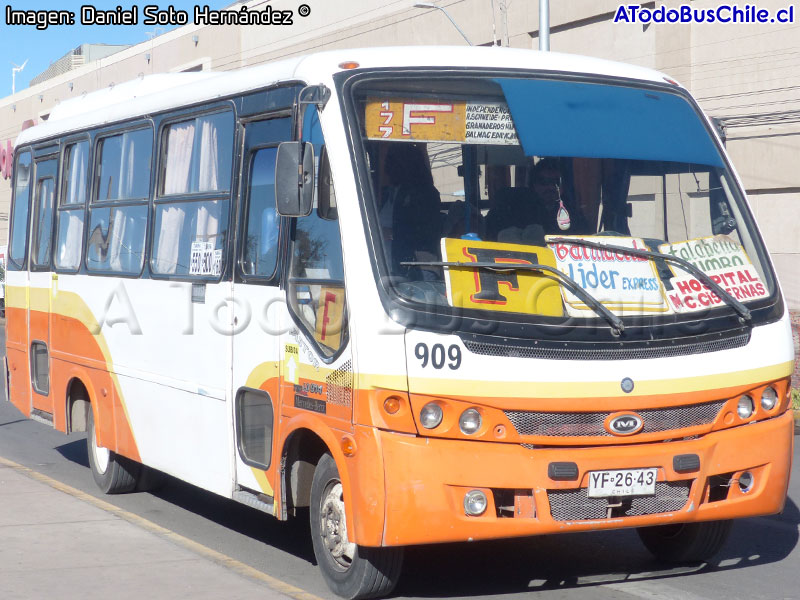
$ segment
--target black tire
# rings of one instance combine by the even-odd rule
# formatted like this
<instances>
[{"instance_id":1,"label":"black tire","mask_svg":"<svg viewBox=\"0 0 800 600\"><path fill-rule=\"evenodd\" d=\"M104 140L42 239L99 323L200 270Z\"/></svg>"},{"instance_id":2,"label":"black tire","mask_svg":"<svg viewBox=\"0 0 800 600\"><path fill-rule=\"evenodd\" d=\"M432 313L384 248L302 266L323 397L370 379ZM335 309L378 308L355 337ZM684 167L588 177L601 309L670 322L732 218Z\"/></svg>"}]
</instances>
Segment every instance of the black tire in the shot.
<instances>
[{"instance_id":1,"label":"black tire","mask_svg":"<svg viewBox=\"0 0 800 600\"><path fill-rule=\"evenodd\" d=\"M137 478L141 468L140 464L109 450L104 449L96 444L96 434L92 409L89 408L87 418L87 448L89 463L93 477L100 490L107 494L125 493L135 490L137 483ZM108 451L108 461L103 461L101 455Z\"/></svg>"},{"instance_id":2,"label":"black tire","mask_svg":"<svg viewBox=\"0 0 800 600\"><path fill-rule=\"evenodd\" d=\"M310 514L312 543L317 562L328 586L337 595L352 600L378 597L389 594L396 585L401 571L404 549L400 547L363 547L348 542L345 524L344 504L341 494L341 483L335 462L329 454L324 454L315 469L311 490Z\"/></svg>"},{"instance_id":3,"label":"black tire","mask_svg":"<svg viewBox=\"0 0 800 600\"><path fill-rule=\"evenodd\" d=\"M706 561L718 553L728 538L733 522L728 520L690 523L640 528L637 531L644 545L658 559L666 562L677 563Z\"/></svg>"}]
</instances>

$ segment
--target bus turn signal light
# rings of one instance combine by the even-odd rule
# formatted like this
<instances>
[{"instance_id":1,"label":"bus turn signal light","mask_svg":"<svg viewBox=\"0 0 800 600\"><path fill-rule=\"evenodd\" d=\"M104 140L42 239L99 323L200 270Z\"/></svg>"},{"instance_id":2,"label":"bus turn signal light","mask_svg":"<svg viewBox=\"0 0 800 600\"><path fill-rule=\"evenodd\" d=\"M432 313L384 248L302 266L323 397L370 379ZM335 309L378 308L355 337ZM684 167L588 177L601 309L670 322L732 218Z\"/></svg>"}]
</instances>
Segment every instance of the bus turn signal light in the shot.
<instances>
[{"instance_id":1,"label":"bus turn signal light","mask_svg":"<svg viewBox=\"0 0 800 600\"><path fill-rule=\"evenodd\" d=\"M394 415L399 411L401 406L401 402L399 398L395 396L389 396L384 402L383 406L385 411L389 414Z\"/></svg>"},{"instance_id":2,"label":"bus turn signal light","mask_svg":"<svg viewBox=\"0 0 800 600\"><path fill-rule=\"evenodd\" d=\"M344 436L341 440L341 448L344 455L348 457L352 457L356 452L356 446L355 442L352 438L348 436Z\"/></svg>"}]
</instances>

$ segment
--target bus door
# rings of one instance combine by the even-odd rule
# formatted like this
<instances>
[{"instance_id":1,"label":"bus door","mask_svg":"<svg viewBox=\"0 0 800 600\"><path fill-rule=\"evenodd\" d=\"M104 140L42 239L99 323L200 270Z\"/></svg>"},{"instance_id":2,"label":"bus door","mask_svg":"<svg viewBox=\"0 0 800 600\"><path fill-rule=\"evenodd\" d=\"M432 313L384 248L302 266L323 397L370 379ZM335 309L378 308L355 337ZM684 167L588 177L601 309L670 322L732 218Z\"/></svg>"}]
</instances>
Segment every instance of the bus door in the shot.
<instances>
[{"instance_id":1,"label":"bus door","mask_svg":"<svg viewBox=\"0 0 800 600\"><path fill-rule=\"evenodd\" d=\"M275 163L278 143L291 139L292 121L290 115L246 122L245 129L238 211L236 260L234 289L233 384L233 413L236 465L236 494L250 495L246 500L252 504L253 497L267 503L271 502L277 460L273 453L275 424L278 413L279 344L281 331L287 324L284 293L280 288L280 248L284 243L286 223L277 215L275 201Z\"/></svg>"},{"instance_id":2,"label":"bus door","mask_svg":"<svg viewBox=\"0 0 800 600\"><path fill-rule=\"evenodd\" d=\"M29 343L32 389L32 414L50 420L52 419L53 403L50 381L50 317L54 295L57 289L57 276L51 269L53 216L54 212L57 169L57 161L54 157L35 161L32 204L29 270L30 299L28 304L29 318Z\"/></svg>"}]
</instances>

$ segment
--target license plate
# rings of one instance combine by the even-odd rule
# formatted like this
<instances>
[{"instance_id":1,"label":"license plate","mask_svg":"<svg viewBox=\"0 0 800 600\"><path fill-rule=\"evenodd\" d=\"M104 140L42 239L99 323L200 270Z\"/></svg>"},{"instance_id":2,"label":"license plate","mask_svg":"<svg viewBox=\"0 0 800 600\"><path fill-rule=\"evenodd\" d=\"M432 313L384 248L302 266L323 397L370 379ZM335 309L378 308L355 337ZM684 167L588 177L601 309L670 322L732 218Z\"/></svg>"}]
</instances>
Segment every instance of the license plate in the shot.
<instances>
[{"instance_id":1,"label":"license plate","mask_svg":"<svg viewBox=\"0 0 800 600\"><path fill-rule=\"evenodd\" d=\"M588 497L638 496L643 495L654 495L657 475L657 468L641 469L596 471L589 473Z\"/></svg>"}]
</instances>

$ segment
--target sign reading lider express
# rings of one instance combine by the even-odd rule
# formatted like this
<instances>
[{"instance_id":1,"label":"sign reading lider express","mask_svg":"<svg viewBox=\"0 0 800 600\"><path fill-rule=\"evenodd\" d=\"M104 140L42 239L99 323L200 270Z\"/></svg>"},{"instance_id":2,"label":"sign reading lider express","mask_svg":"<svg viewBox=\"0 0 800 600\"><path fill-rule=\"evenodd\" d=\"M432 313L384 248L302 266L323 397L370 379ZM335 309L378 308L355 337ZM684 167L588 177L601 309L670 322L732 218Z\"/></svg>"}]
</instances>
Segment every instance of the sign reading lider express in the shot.
<instances>
[{"instance_id":1,"label":"sign reading lider express","mask_svg":"<svg viewBox=\"0 0 800 600\"><path fill-rule=\"evenodd\" d=\"M536 271L510 270L497 271L489 269L448 267L445 276L448 302L455 307L554 316L563 316L563 310L558 283ZM441 243L443 256L447 262L482 263L493 263L499 266L519 264L539 264L556 267L552 251L546 247L444 238Z\"/></svg>"},{"instance_id":2,"label":"sign reading lider express","mask_svg":"<svg viewBox=\"0 0 800 600\"><path fill-rule=\"evenodd\" d=\"M610 310L618 313L633 314L663 313L669 310L655 266L650 260L610 250L603 250L570 244L565 242L551 243L550 239L554 237L566 239L562 236L545 236L549 246L553 251L558 269L569 277ZM600 236L569 236L573 239L585 239L601 244L608 244L638 249L647 250L645 243L639 238ZM581 317L595 316L594 312L567 288L561 287L568 314Z\"/></svg>"},{"instance_id":3,"label":"sign reading lider express","mask_svg":"<svg viewBox=\"0 0 800 600\"><path fill-rule=\"evenodd\" d=\"M365 118L367 138L419 142L453 142L475 144L515 145L519 143L509 109L505 103L484 101L480 102L465 101L443 102L420 99L385 99L371 98L367 101Z\"/></svg>"}]
</instances>

